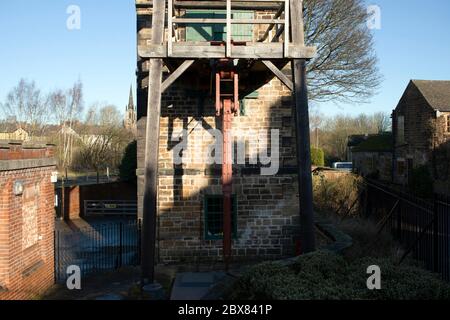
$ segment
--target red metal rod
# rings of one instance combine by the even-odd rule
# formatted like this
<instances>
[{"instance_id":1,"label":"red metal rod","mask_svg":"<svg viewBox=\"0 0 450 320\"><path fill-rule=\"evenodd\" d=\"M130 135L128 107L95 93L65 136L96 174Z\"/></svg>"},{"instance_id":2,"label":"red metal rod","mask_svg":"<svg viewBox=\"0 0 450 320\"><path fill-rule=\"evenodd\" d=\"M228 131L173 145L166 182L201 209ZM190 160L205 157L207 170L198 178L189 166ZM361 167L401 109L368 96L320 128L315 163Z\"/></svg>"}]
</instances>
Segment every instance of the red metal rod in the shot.
<instances>
[{"instance_id":1,"label":"red metal rod","mask_svg":"<svg viewBox=\"0 0 450 320\"><path fill-rule=\"evenodd\" d=\"M221 77L220 72L217 72L216 75L216 116L220 116L222 107L221 100L221 94L220 90L221 84Z\"/></svg>"},{"instance_id":2,"label":"red metal rod","mask_svg":"<svg viewBox=\"0 0 450 320\"><path fill-rule=\"evenodd\" d=\"M231 208L232 180L232 158L231 154L232 150L231 138L232 120L233 115L232 112L232 103L231 99L225 99L223 105L223 157L222 172L223 210L224 218L223 220L224 224L223 229L224 233L223 242L223 247L224 259L226 270L228 270L231 258L231 248L232 234Z\"/></svg>"},{"instance_id":3,"label":"red metal rod","mask_svg":"<svg viewBox=\"0 0 450 320\"><path fill-rule=\"evenodd\" d=\"M239 100L239 77L238 73L235 73L234 76L234 100L233 111L235 115L238 115L240 107Z\"/></svg>"}]
</instances>

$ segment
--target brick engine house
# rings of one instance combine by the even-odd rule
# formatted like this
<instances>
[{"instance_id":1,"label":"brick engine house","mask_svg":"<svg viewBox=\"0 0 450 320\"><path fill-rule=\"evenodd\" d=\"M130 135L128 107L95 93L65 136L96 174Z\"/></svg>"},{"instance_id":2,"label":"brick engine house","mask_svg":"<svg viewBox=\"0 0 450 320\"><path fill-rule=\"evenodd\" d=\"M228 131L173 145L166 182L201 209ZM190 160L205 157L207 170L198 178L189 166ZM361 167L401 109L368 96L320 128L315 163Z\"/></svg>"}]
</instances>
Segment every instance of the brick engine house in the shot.
<instances>
[{"instance_id":1,"label":"brick engine house","mask_svg":"<svg viewBox=\"0 0 450 320\"><path fill-rule=\"evenodd\" d=\"M296 147L296 119L294 90L307 89L303 80L294 81L293 65L314 57L315 49L304 45L301 1L167 1L147 1L137 0L138 62L137 104L138 120L138 179L139 217L145 220L146 211L156 211L155 256L159 263L221 261L223 256L232 256L234 260L251 259L273 259L294 255L299 244L300 225L298 180L299 164ZM305 93L297 95L297 103L306 97ZM292 40L283 30L290 30L292 24ZM147 119L147 110L152 110L152 119ZM217 161L208 161L204 155L209 155ZM309 127L304 138L309 140ZM226 236L232 243L227 245Z\"/></svg>"}]
</instances>

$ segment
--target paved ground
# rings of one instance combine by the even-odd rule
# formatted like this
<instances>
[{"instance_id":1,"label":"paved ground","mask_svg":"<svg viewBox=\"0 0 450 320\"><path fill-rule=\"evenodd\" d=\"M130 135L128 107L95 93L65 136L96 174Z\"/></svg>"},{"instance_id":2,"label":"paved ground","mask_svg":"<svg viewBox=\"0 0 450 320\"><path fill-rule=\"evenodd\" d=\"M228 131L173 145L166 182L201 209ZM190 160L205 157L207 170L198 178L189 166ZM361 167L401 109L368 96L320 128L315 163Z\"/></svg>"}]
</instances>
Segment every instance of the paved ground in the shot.
<instances>
[{"instance_id":1,"label":"paved ground","mask_svg":"<svg viewBox=\"0 0 450 320\"><path fill-rule=\"evenodd\" d=\"M194 273L191 272L187 273L181 273L177 274L172 290L170 300L200 300L207 295L210 289L227 275L223 272L210 272Z\"/></svg>"}]
</instances>

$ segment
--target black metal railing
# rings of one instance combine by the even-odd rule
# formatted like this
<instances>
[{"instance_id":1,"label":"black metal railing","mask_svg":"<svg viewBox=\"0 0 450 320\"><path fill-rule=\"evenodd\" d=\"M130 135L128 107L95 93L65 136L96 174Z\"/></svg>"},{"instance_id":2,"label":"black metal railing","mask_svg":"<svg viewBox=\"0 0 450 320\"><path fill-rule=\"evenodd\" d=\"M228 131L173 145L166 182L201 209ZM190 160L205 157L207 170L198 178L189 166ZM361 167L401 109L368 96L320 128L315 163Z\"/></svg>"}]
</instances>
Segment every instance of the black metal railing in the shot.
<instances>
[{"instance_id":1,"label":"black metal railing","mask_svg":"<svg viewBox=\"0 0 450 320\"><path fill-rule=\"evenodd\" d=\"M407 257L411 257L419 261L429 270L440 274L444 280L450 281L450 254L449 250L450 234L450 198L442 195L436 195L431 199L422 199L390 187L371 181L366 181L367 195L365 207L367 215L379 222L379 232L386 230L390 231L393 235L403 246L405 251L398 263L402 263Z\"/></svg>"},{"instance_id":2,"label":"black metal railing","mask_svg":"<svg viewBox=\"0 0 450 320\"><path fill-rule=\"evenodd\" d=\"M57 282L65 282L68 276L67 272L67 268L74 265L79 267L83 276L95 273L116 270L124 266L137 266L140 262L140 225L138 221L134 220L122 220L102 224L94 223L87 228L78 229L74 231L70 230L59 230L55 231L55 277Z\"/></svg>"}]
</instances>

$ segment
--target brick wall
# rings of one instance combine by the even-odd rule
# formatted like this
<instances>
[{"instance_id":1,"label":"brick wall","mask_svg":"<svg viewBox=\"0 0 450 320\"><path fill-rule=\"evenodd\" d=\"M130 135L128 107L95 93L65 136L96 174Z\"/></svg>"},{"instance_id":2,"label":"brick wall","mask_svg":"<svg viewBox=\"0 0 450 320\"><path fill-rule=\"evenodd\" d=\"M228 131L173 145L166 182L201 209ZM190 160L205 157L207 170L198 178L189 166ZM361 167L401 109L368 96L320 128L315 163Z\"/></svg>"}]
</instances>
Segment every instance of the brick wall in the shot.
<instances>
[{"instance_id":1,"label":"brick wall","mask_svg":"<svg viewBox=\"0 0 450 320\"><path fill-rule=\"evenodd\" d=\"M64 196L62 193L63 188L58 188L56 191L58 198L58 202L57 213L58 217L62 217L66 220L70 220L79 219L82 211L82 207L80 197L80 186L68 186L64 188Z\"/></svg>"},{"instance_id":2,"label":"brick wall","mask_svg":"<svg viewBox=\"0 0 450 320\"><path fill-rule=\"evenodd\" d=\"M52 158L53 154L53 146L48 146L6 142L0 142L0 296L0 300L9 299L27 299L32 298L48 289L54 282L54 187L51 181L51 174L55 169L55 162ZM19 190L18 185L23 185L23 191Z\"/></svg>"}]
</instances>

